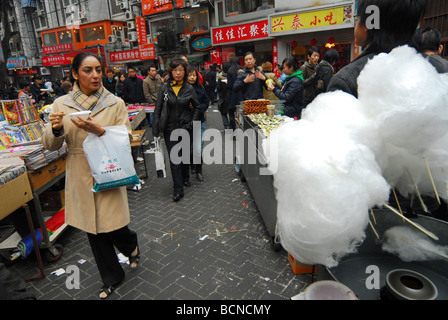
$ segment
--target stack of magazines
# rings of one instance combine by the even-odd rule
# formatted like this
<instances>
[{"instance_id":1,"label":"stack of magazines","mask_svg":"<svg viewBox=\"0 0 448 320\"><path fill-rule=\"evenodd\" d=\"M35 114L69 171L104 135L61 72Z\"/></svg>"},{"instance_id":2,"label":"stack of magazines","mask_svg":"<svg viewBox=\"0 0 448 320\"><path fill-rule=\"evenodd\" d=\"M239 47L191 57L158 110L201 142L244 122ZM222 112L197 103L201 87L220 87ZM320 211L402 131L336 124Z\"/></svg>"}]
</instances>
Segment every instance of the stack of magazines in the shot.
<instances>
[{"instance_id":1,"label":"stack of magazines","mask_svg":"<svg viewBox=\"0 0 448 320\"><path fill-rule=\"evenodd\" d=\"M0 164L0 185L3 185L13 180L21 175L26 172L26 168L25 165L21 164L12 163L10 164Z\"/></svg>"}]
</instances>

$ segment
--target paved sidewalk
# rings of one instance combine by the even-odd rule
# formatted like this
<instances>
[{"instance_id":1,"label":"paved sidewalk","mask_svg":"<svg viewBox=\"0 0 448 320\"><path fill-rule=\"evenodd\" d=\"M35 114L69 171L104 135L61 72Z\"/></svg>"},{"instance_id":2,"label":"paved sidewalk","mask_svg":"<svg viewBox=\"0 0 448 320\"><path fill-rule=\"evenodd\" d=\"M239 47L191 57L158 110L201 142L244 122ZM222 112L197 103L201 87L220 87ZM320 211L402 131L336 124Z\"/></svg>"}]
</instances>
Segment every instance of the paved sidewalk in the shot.
<instances>
[{"instance_id":1,"label":"paved sidewalk","mask_svg":"<svg viewBox=\"0 0 448 320\"><path fill-rule=\"evenodd\" d=\"M287 253L283 250L277 252L273 250L272 240L267 231L247 185L240 180L232 164L205 165L203 171L205 182L200 182L191 176L192 186L185 189L185 197L177 203L172 202L172 182L168 166L166 179L156 178L153 154L147 152L146 157L149 176L139 192L128 191L131 214L130 228L138 233L142 260L137 270L132 270L125 264L126 279L109 299L120 300L172 299L177 300L267 300L275 299L286 300L299 293L303 288L311 283L311 275L294 275L287 259ZM85 233L69 227L59 238L57 242L64 246L64 251L60 260L51 264L44 261L46 279L29 283L37 298L43 300L98 300L97 295L102 284ZM34 255L7 268L19 277L25 278L39 274ZM51 273L59 269L67 270L70 265L78 266L80 273L80 289L70 289L65 285L71 273L56 275ZM214 105L207 113L207 124L209 128L223 129L219 113ZM148 131L147 137L151 142L152 136Z\"/></svg>"}]
</instances>

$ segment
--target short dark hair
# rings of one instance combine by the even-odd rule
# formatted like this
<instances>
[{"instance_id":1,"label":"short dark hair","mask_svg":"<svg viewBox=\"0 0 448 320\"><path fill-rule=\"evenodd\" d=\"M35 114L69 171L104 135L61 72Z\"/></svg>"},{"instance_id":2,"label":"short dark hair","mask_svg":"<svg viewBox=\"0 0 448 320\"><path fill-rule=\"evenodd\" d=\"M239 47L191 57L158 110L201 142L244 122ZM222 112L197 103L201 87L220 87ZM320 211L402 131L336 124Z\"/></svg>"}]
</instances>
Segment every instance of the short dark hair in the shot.
<instances>
[{"instance_id":1,"label":"short dark hair","mask_svg":"<svg viewBox=\"0 0 448 320\"><path fill-rule=\"evenodd\" d=\"M98 56L98 55L95 54L90 52L84 52L77 54L74 58L72 62L71 69L77 73L84 59L85 59L88 57L93 57L97 59L100 63L102 66L102 62Z\"/></svg>"},{"instance_id":2,"label":"short dark hair","mask_svg":"<svg viewBox=\"0 0 448 320\"><path fill-rule=\"evenodd\" d=\"M324 53L323 59L331 64L334 62L338 62L340 58L338 51L336 49L332 49L327 51Z\"/></svg>"},{"instance_id":3,"label":"short dark hair","mask_svg":"<svg viewBox=\"0 0 448 320\"><path fill-rule=\"evenodd\" d=\"M20 83L20 88L23 89L28 86L30 86L30 83L26 81L24 81Z\"/></svg>"},{"instance_id":4,"label":"short dark hair","mask_svg":"<svg viewBox=\"0 0 448 320\"><path fill-rule=\"evenodd\" d=\"M359 0L358 5L358 10L357 14L360 23L365 26L370 14L366 12L368 7L372 5L376 6L379 10L380 20L379 18L380 25L378 29L372 28L368 28L367 37L362 47L365 48L367 53L372 53L389 52L396 47L403 45L409 44L419 23L425 14L426 6L426 0Z\"/></svg>"},{"instance_id":5,"label":"short dark hair","mask_svg":"<svg viewBox=\"0 0 448 320\"><path fill-rule=\"evenodd\" d=\"M300 64L298 59L292 56L292 57L287 58L285 62L283 63L286 64L290 69L291 67L296 71L300 69Z\"/></svg>"},{"instance_id":6,"label":"short dark hair","mask_svg":"<svg viewBox=\"0 0 448 320\"><path fill-rule=\"evenodd\" d=\"M184 81L187 79L188 75L188 67L186 63L183 59L173 59L168 67L168 72L170 79L174 79L172 75L172 71L180 65L182 65L185 71L184 76Z\"/></svg>"},{"instance_id":7,"label":"short dark hair","mask_svg":"<svg viewBox=\"0 0 448 320\"><path fill-rule=\"evenodd\" d=\"M314 46L313 46L311 47L310 47L307 54L309 56L313 56L311 55L315 52L319 53L320 56L320 51L318 47Z\"/></svg>"},{"instance_id":8,"label":"short dark hair","mask_svg":"<svg viewBox=\"0 0 448 320\"><path fill-rule=\"evenodd\" d=\"M412 40L412 45L417 51L422 52L427 51L438 52L439 48L441 44L441 34L439 30L428 27L424 27L416 30Z\"/></svg>"}]
</instances>

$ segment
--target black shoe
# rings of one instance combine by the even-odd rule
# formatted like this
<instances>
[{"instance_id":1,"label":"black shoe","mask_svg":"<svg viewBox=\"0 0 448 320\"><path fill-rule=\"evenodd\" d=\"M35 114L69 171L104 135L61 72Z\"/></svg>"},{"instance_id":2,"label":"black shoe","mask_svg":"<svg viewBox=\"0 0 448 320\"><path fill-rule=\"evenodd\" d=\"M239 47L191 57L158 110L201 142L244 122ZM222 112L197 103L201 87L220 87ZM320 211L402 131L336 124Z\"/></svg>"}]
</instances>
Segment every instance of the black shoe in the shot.
<instances>
[{"instance_id":1,"label":"black shoe","mask_svg":"<svg viewBox=\"0 0 448 320\"><path fill-rule=\"evenodd\" d=\"M183 195L179 194L175 194L173 197L173 201L176 202L180 200L184 195L182 194Z\"/></svg>"},{"instance_id":2,"label":"black shoe","mask_svg":"<svg viewBox=\"0 0 448 320\"><path fill-rule=\"evenodd\" d=\"M203 182L204 180L203 176L201 172L197 172L196 176L198 181Z\"/></svg>"},{"instance_id":3,"label":"black shoe","mask_svg":"<svg viewBox=\"0 0 448 320\"><path fill-rule=\"evenodd\" d=\"M185 181L184 184L184 186L189 187L191 186L191 183L189 181Z\"/></svg>"}]
</instances>

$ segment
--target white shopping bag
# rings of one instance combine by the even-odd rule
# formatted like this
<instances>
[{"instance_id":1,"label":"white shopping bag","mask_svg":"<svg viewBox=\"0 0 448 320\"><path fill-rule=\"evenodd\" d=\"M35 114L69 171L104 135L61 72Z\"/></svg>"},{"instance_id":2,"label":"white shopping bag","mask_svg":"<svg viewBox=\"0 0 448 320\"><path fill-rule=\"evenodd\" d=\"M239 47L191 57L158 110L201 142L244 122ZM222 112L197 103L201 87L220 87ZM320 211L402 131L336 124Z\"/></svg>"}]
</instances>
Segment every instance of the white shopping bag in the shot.
<instances>
[{"instance_id":1,"label":"white shopping bag","mask_svg":"<svg viewBox=\"0 0 448 320\"><path fill-rule=\"evenodd\" d=\"M154 138L155 146L154 150L155 156L155 161L157 176L159 178L165 178L166 176L166 172L164 156L160 145L160 137L156 137Z\"/></svg>"},{"instance_id":2,"label":"white shopping bag","mask_svg":"<svg viewBox=\"0 0 448 320\"><path fill-rule=\"evenodd\" d=\"M92 190L94 192L130 185L138 184L139 180L136 173L132 156L128 132L125 125L105 127L106 133L100 137L95 134L89 134L83 143L84 153L88 161L95 184Z\"/></svg>"}]
</instances>

